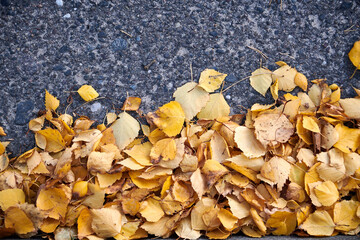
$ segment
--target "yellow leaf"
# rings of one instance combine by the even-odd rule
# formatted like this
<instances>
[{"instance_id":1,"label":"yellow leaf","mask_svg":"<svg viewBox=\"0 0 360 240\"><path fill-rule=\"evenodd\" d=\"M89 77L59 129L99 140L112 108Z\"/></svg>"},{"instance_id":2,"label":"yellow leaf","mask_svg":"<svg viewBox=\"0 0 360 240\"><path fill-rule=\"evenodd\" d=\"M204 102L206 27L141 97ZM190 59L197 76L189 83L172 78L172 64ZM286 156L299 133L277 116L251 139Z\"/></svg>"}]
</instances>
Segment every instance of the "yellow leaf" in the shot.
<instances>
[{"instance_id":1,"label":"yellow leaf","mask_svg":"<svg viewBox=\"0 0 360 240\"><path fill-rule=\"evenodd\" d=\"M5 211L10 207L19 204L25 203L25 195L22 189L18 189L17 188L13 189L8 189L0 191L0 206L3 211Z\"/></svg>"},{"instance_id":2,"label":"yellow leaf","mask_svg":"<svg viewBox=\"0 0 360 240\"><path fill-rule=\"evenodd\" d=\"M349 58L355 67L357 67L357 69L360 69L360 40L356 42L355 42L352 49L350 50L349 55L348 53Z\"/></svg>"},{"instance_id":3,"label":"yellow leaf","mask_svg":"<svg viewBox=\"0 0 360 240\"><path fill-rule=\"evenodd\" d=\"M216 182L224 175L229 172L228 171L226 167L225 167L217 161L216 160L208 159L210 160L206 160L202 169L202 172L204 176L206 179L205 184L206 182L206 187L211 187Z\"/></svg>"},{"instance_id":4,"label":"yellow leaf","mask_svg":"<svg viewBox=\"0 0 360 240\"><path fill-rule=\"evenodd\" d=\"M121 109L121 110L126 111L137 111L139 109L141 102L141 98L137 97L127 97L127 98L124 103Z\"/></svg>"},{"instance_id":5,"label":"yellow leaf","mask_svg":"<svg viewBox=\"0 0 360 240\"><path fill-rule=\"evenodd\" d=\"M274 213L273 213L267 221L266 224L269 228L273 229L272 234L277 235L290 235L296 229L297 219L296 213L289 212L285 211L278 211Z\"/></svg>"},{"instance_id":6,"label":"yellow leaf","mask_svg":"<svg viewBox=\"0 0 360 240\"><path fill-rule=\"evenodd\" d=\"M258 140L265 146L270 145L274 146L280 143L284 143L288 141L294 132L294 126L285 115L281 114L263 114L254 119L255 134Z\"/></svg>"},{"instance_id":7,"label":"yellow leaf","mask_svg":"<svg viewBox=\"0 0 360 240\"><path fill-rule=\"evenodd\" d=\"M60 219L61 220L65 218L67 210L68 202L69 204L70 200L66 193L63 191L72 191L67 187L63 186L63 188L59 188L41 189L36 201L36 206L41 210L48 211L49 215L49 217L56 219Z\"/></svg>"},{"instance_id":8,"label":"yellow leaf","mask_svg":"<svg viewBox=\"0 0 360 240\"><path fill-rule=\"evenodd\" d=\"M278 79L275 80L273 85L271 85L270 89L273 99L276 100L278 99L278 92L279 88Z\"/></svg>"},{"instance_id":9,"label":"yellow leaf","mask_svg":"<svg viewBox=\"0 0 360 240\"><path fill-rule=\"evenodd\" d=\"M0 126L0 136L6 136L6 134L3 128L3 127Z\"/></svg>"},{"instance_id":10,"label":"yellow leaf","mask_svg":"<svg viewBox=\"0 0 360 240\"><path fill-rule=\"evenodd\" d=\"M180 87L174 92L173 96L175 99L175 101L179 102L185 114L185 118L189 121L200 112L201 109L205 106L209 99L209 93L204 90L204 89L200 87L194 82L190 82Z\"/></svg>"},{"instance_id":11,"label":"yellow leaf","mask_svg":"<svg viewBox=\"0 0 360 240\"><path fill-rule=\"evenodd\" d=\"M297 74L295 76L294 83L298 86L304 91L308 90L307 89L308 83L306 76L304 74L297 72Z\"/></svg>"},{"instance_id":12,"label":"yellow leaf","mask_svg":"<svg viewBox=\"0 0 360 240\"><path fill-rule=\"evenodd\" d=\"M164 215L165 214L162 208L161 207L160 202L159 200L152 197L150 197L142 202L141 201L140 209L140 213L147 221L152 222L156 222L160 220Z\"/></svg>"},{"instance_id":13,"label":"yellow leaf","mask_svg":"<svg viewBox=\"0 0 360 240\"><path fill-rule=\"evenodd\" d=\"M231 196L227 196L228 203L230 207L230 209L233 215L239 219L242 219L247 217L250 216L250 205L245 201L244 201L240 203L236 198Z\"/></svg>"},{"instance_id":14,"label":"yellow leaf","mask_svg":"<svg viewBox=\"0 0 360 240\"><path fill-rule=\"evenodd\" d=\"M57 98L52 95L46 90L45 91L45 106L47 110L50 110L55 111L58 107L60 102Z\"/></svg>"},{"instance_id":15,"label":"yellow leaf","mask_svg":"<svg viewBox=\"0 0 360 240\"><path fill-rule=\"evenodd\" d=\"M339 102L346 115L351 118L356 119L360 119L360 109L359 107L360 103L360 99L358 98L347 98L343 99L340 99Z\"/></svg>"},{"instance_id":16,"label":"yellow leaf","mask_svg":"<svg viewBox=\"0 0 360 240\"><path fill-rule=\"evenodd\" d=\"M84 208L80 213L79 218L78 216L77 223L78 235L79 239L83 239L82 238L91 234L94 232L91 227L91 225L92 219L90 210L88 208Z\"/></svg>"},{"instance_id":17,"label":"yellow leaf","mask_svg":"<svg viewBox=\"0 0 360 240\"><path fill-rule=\"evenodd\" d=\"M211 210L215 209L216 201L213 199L206 197L204 197L196 203L191 212L191 223L192 229L197 230L206 230L209 228L208 227L204 221L203 216L206 212L210 212Z\"/></svg>"},{"instance_id":18,"label":"yellow leaf","mask_svg":"<svg viewBox=\"0 0 360 240\"><path fill-rule=\"evenodd\" d=\"M259 215L256 209L252 208L250 210L250 215L251 215L253 220L258 228L262 233L266 233L266 227L262 219Z\"/></svg>"},{"instance_id":19,"label":"yellow leaf","mask_svg":"<svg viewBox=\"0 0 360 240\"><path fill-rule=\"evenodd\" d=\"M166 224L170 219L170 217L165 216L156 222L145 222L145 223L141 225L141 228L148 232L150 234L152 234L159 237L164 236L170 231L166 225Z\"/></svg>"},{"instance_id":20,"label":"yellow leaf","mask_svg":"<svg viewBox=\"0 0 360 240\"><path fill-rule=\"evenodd\" d=\"M42 128L44 124L45 116L41 116L41 117L36 118L29 121L29 129L34 132L40 131Z\"/></svg>"},{"instance_id":21,"label":"yellow leaf","mask_svg":"<svg viewBox=\"0 0 360 240\"><path fill-rule=\"evenodd\" d=\"M226 159L230 157L230 154L228 146L224 138L216 131L215 132L210 141L210 148L211 158L221 163Z\"/></svg>"},{"instance_id":22,"label":"yellow leaf","mask_svg":"<svg viewBox=\"0 0 360 240\"><path fill-rule=\"evenodd\" d=\"M61 134L58 130L47 128L48 129L41 130L37 132L36 133L35 137L37 145L41 148L48 152L58 152L64 149L65 147L65 142ZM45 144L42 140L40 139L45 139Z\"/></svg>"},{"instance_id":23,"label":"yellow leaf","mask_svg":"<svg viewBox=\"0 0 360 240\"><path fill-rule=\"evenodd\" d=\"M304 179L305 189L309 196L310 193L308 184L310 184L316 182L321 181L321 180L316 170L316 169L321 163L319 162L315 164L305 173L305 175Z\"/></svg>"},{"instance_id":24,"label":"yellow leaf","mask_svg":"<svg viewBox=\"0 0 360 240\"><path fill-rule=\"evenodd\" d=\"M113 133L116 140L116 143L119 148L119 150L122 150L132 142L138 135L139 129L140 131L140 126L139 122L126 112L123 112L119 114L119 118L112 124L111 128L113 129Z\"/></svg>"},{"instance_id":25,"label":"yellow leaf","mask_svg":"<svg viewBox=\"0 0 360 240\"><path fill-rule=\"evenodd\" d=\"M291 67L288 65L284 65L274 71L272 77L275 82L276 78L278 81L279 86L279 90L283 90L289 92L293 90L296 87L295 82L295 77L297 73L296 69Z\"/></svg>"},{"instance_id":26,"label":"yellow leaf","mask_svg":"<svg viewBox=\"0 0 360 240\"><path fill-rule=\"evenodd\" d=\"M345 153L349 153L352 151L356 151L360 144L360 129L357 129L349 128L340 123L335 126L336 131L339 135L339 139L334 145L334 147L338 148L340 150Z\"/></svg>"},{"instance_id":27,"label":"yellow leaf","mask_svg":"<svg viewBox=\"0 0 360 240\"><path fill-rule=\"evenodd\" d=\"M300 117L297 118L296 128L296 132L301 140L302 140L307 144L311 145L312 143L312 137L311 132L303 127L302 118Z\"/></svg>"},{"instance_id":28,"label":"yellow leaf","mask_svg":"<svg viewBox=\"0 0 360 240\"><path fill-rule=\"evenodd\" d=\"M104 188L108 187L112 185L118 180L120 180L122 176L122 172L118 172L120 173L107 174L109 173L102 174L98 173L97 176L97 177L99 184L100 188Z\"/></svg>"},{"instance_id":29,"label":"yellow leaf","mask_svg":"<svg viewBox=\"0 0 360 240\"><path fill-rule=\"evenodd\" d=\"M162 160L163 161L167 161L172 160L175 158L176 152L176 144L173 138L166 138L161 140L160 140L154 144L151 150L150 155L151 160L154 164L158 163Z\"/></svg>"},{"instance_id":30,"label":"yellow leaf","mask_svg":"<svg viewBox=\"0 0 360 240\"><path fill-rule=\"evenodd\" d=\"M250 158L254 158L259 157L265 155L266 151L266 149L256 138L254 132L250 129L246 127L242 126L240 126L235 129L235 134L234 139L239 149L243 151L245 156L249 157Z\"/></svg>"},{"instance_id":31,"label":"yellow leaf","mask_svg":"<svg viewBox=\"0 0 360 240\"><path fill-rule=\"evenodd\" d=\"M227 74L222 73L218 72L213 69L206 69L202 72L201 73L199 81L199 86L201 87L208 92L213 92L219 88L220 88L221 84L224 80L226 78Z\"/></svg>"},{"instance_id":32,"label":"yellow leaf","mask_svg":"<svg viewBox=\"0 0 360 240\"><path fill-rule=\"evenodd\" d=\"M160 186L161 184L160 180L158 179L143 179L138 177L143 173L140 171L131 171L130 170L129 175L132 181L137 187L142 188L149 189L153 189Z\"/></svg>"},{"instance_id":33,"label":"yellow leaf","mask_svg":"<svg viewBox=\"0 0 360 240\"><path fill-rule=\"evenodd\" d=\"M264 96L269 88L272 82L272 73L270 70L262 68L260 68L252 72L252 73L250 77L250 85L258 92Z\"/></svg>"},{"instance_id":34,"label":"yellow leaf","mask_svg":"<svg viewBox=\"0 0 360 240\"><path fill-rule=\"evenodd\" d=\"M130 158L127 158L117 163L124 166L125 166L125 167L130 169L131 170L139 170L144 168L144 166L139 164L138 162L133 159L134 158L128 157Z\"/></svg>"},{"instance_id":35,"label":"yellow leaf","mask_svg":"<svg viewBox=\"0 0 360 240\"><path fill-rule=\"evenodd\" d=\"M211 120L219 118L228 116L230 113L230 107L221 93L213 93L215 94L210 94L210 96L209 100L205 106L196 116L200 119L206 119Z\"/></svg>"},{"instance_id":36,"label":"yellow leaf","mask_svg":"<svg viewBox=\"0 0 360 240\"><path fill-rule=\"evenodd\" d=\"M34 224L24 211L17 206L11 206L13 207L9 207L5 213L5 219L4 223L6 228L13 228L17 234L27 234L31 232L35 232L36 230Z\"/></svg>"},{"instance_id":37,"label":"yellow leaf","mask_svg":"<svg viewBox=\"0 0 360 240\"><path fill-rule=\"evenodd\" d=\"M187 218L182 219L179 224L177 228L176 227L175 232L180 238L187 239L196 239L200 237L201 235L200 231L199 231L192 229L191 222L191 218L189 217L185 217Z\"/></svg>"},{"instance_id":38,"label":"yellow leaf","mask_svg":"<svg viewBox=\"0 0 360 240\"><path fill-rule=\"evenodd\" d=\"M148 116L164 133L170 137L176 136L176 135L180 133L180 132L183 127L185 116L185 114L180 104L181 103L175 102L177 101L172 101L168 103L159 108L155 113L149 113Z\"/></svg>"},{"instance_id":39,"label":"yellow leaf","mask_svg":"<svg viewBox=\"0 0 360 240\"><path fill-rule=\"evenodd\" d=\"M210 239L226 239L230 236L231 232L226 231L222 229L214 229L216 230L208 231L206 233L206 237L208 237Z\"/></svg>"},{"instance_id":40,"label":"yellow leaf","mask_svg":"<svg viewBox=\"0 0 360 240\"><path fill-rule=\"evenodd\" d=\"M88 190L88 182L86 181L79 181L75 183L73 187L73 193L72 191L73 196L75 199L83 197L87 194Z\"/></svg>"},{"instance_id":41,"label":"yellow leaf","mask_svg":"<svg viewBox=\"0 0 360 240\"><path fill-rule=\"evenodd\" d=\"M358 227L360 223L360 218L356 215L358 208L360 205L359 201L349 200L344 200L336 203L334 209L334 222L336 225L335 229L341 231L350 231Z\"/></svg>"},{"instance_id":42,"label":"yellow leaf","mask_svg":"<svg viewBox=\"0 0 360 240\"><path fill-rule=\"evenodd\" d=\"M104 238L114 237L116 235L120 233L121 227L121 214L117 209L113 208L102 208L100 209L92 209L90 210L92 219L91 228L93 229L97 236Z\"/></svg>"},{"instance_id":43,"label":"yellow leaf","mask_svg":"<svg viewBox=\"0 0 360 240\"><path fill-rule=\"evenodd\" d=\"M94 88L90 85L82 85L77 91L80 96L86 101L91 101L98 97L99 95Z\"/></svg>"},{"instance_id":44,"label":"yellow leaf","mask_svg":"<svg viewBox=\"0 0 360 240\"><path fill-rule=\"evenodd\" d=\"M144 142L146 143L136 145L134 146L129 150L127 149L123 151L130 156L138 163L144 166L150 166L152 165L150 155L153 145L149 142Z\"/></svg>"},{"instance_id":45,"label":"yellow leaf","mask_svg":"<svg viewBox=\"0 0 360 240\"><path fill-rule=\"evenodd\" d=\"M3 144L0 142L0 155L1 155L5 152L5 148Z\"/></svg>"},{"instance_id":46,"label":"yellow leaf","mask_svg":"<svg viewBox=\"0 0 360 240\"><path fill-rule=\"evenodd\" d=\"M179 181L176 181L173 186L172 189L172 193L174 200L178 201L179 202L186 202L192 197L193 193L193 192L192 188L183 182Z\"/></svg>"},{"instance_id":47,"label":"yellow leaf","mask_svg":"<svg viewBox=\"0 0 360 240\"><path fill-rule=\"evenodd\" d=\"M330 206L335 203L338 199L339 197L339 193L335 184L331 181L326 181L318 185L314 188L314 192L319 202L324 206Z\"/></svg>"},{"instance_id":48,"label":"yellow leaf","mask_svg":"<svg viewBox=\"0 0 360 240\"><path fill-rule=\"evenodd\" d=\"M303 229L313 236L331 236L333 233L336 225L334 223L330 215L327 211L323 210L316 210L315 212L311 214L299 228Z\"/></svg>"},{"instance_id":49,"label":"yellow leaf","mask_svg":"<svg viewBox=\"0 0 360 240\"><path fill-rule=\"evenodd\" d=\"M320 133L320 129L318 124L314 117L304 116L303 117L303 127L308 130L313 132Z\"/></svg>"},{"instance_id":50,"label":"yellow leaf","mask_svg":"<svg viewBox=\"0 0 360 240\"><path fill-rule=\"evenodd\" d=\"M50 233L54 232L60 223L60 221L56 219L49 218L45 218L43 222L40 227L40 230L46 233Z\"/></svg>"},{"instance_id":51,"label":"yellow leaf","mask_svg":"<svg viewBox=\"0 0 360 240\"><path fill-rule=\"evenodd\" d=\"M342 89L338 88L336 90L331 93L330 99L331 99L330 103L335 103L339 101L341 96L341 90ZM359 114L358 117L359 118L360 118ZM346 115L346 112L345 113Z\"/></svg>"},{"instance_id":52,"label":"yellow leaf","mask_svg":"<svg viewBox=\"0 0 360 240\"><path fill-rule=\"evenodd\" d=\"M272 185L276 184L277 186L278 191L281 191L287 180L289 176L291 168L291 165L285 159L275 156L274 156L262 166L261 171L261 180L263 180L267 182L271 185ZM260 178L260 176L257 177Z\"/></svg>"},{"instance_id":53,"label":"yellow leaf","mask_svg":"<svg viewBox=\"0 0 360 240\"><path fill-rule=\"evenodd\" d=\"M238 218L233 215L229 210L221 208L218 214L218 217L220 221L226 230L227 229L229 231L233 230L233 229L235 225L238 221Z\"/></svg>"},{"instance_id":54,"label":"yellow leaf","mask_svg":"<svg viewBox=\"0 0 360 240\"><path fill-rule=\"evenodd\" d=\"M97 152L93 151L95 152L91 152L88 158L87 165L88 170L91 171L96 171L102 173L104 173L110 170L112 166L112 163L114 159L115 153L113 152L108 152L110 153L104 152Z\"/></svg>"}]
</instances>

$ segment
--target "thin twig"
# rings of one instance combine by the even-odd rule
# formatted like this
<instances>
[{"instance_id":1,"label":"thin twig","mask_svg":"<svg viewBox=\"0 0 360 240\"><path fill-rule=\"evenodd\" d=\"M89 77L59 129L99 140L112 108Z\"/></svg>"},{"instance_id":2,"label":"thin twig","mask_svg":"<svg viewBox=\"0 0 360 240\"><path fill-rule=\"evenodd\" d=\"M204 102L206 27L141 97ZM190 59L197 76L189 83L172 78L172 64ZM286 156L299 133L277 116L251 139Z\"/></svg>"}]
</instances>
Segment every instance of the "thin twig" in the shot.
<instances>
[{"instance_id":1,"label":"thin twig","mask_svg":"<svg viewBox=\"0 0 360 240\"><path fill-rule=\"evenodd\" d=\"M121 32L128 36L132 38L133 36L125 31L124 30L120 30Z\"/></svg>"},{"instance_id":2,"label":"thin twig","mask_svg":"<svg viewBox=\"0 0 360 240\"><path fill-rule=\"evenodd\" d=\"M356 73L357 71L359 66L357 66L355 70L349 79L352 79ZM360 65L360 64L359 63L359 65Z\"/></svg>"},{"instance_id":3,"label":"thin twig","mask_svg":"<svg viewBox=\"0 0 360 240\"><path fill-rule=\"evenodd\" d=\"M153 60L148 64L142 67L147 71L148 69L149 71L149 69L151 66L152 65L156 62L156 59Z\"/></svg>"},{"instance_id":4,"label":"thin twig","mask_svg":"<svg viewBox=\"0 0 360 240\"><path fill-rule=\"evenodd\" d=\"M227 90L239 83L251 77L252 76L248 76L244 78L243 78L232 84L228 87L221 92L226 92Z\"/></svg>"},{"instance_id":5,"label":"thin twig","mask_svg":"<svg viewBox=\"0 0 360 240\"><path fill-rule=\"evenodd\" d=\"M262 52L258 49L254 47L250 46L245 46L248 47L250 49L251 49L259 53L265 60L268 59L268 56Z\"/></svg>"},{"instance_id":6,"label":"thin twig","mask_svg":"<svg viewBox=\"0 0 360 240\"><path fill-rule=\"evenodd\" d=\"M360 30L359 29L359 25L356 25L354 24L348 28L345 30L344 29L344 33L352 32ZM358 29L353 29L354 27Z\"/></svg>"},{"instance_id":7,"label":"thin twig","mask_svg":"<svg viewBox=\"0 0 360 240\"><path fill-rule=\"evenodd\" d=\"M266 74L275 75L271 72L269 73L262 73L256 74L249 76L243 78L232 84L224 90L221 92L225 92L226 91L237 84L251 77L262 75Z\"/></svg>"},{"instance_id":8,"label":"thin twig","mask_svg":"<svg viewBox=\"0 0 360 240\"><path fill-rule=\"evenodd\" d=\"M287 53L284 53L280 52L279 54L286 56L295 60L295 57L292 56Z\"/></svg>"},{"instance_id":9,"label":"thin twig","mask_svg":"<svg viewBox=\"0 0 360 240\"><path fill-rule=\"evenodd\" d=\"M190 68L191 78L192 83L193 81L193 75L192 62L190 62Z\"/></svg>"}]
</instances>

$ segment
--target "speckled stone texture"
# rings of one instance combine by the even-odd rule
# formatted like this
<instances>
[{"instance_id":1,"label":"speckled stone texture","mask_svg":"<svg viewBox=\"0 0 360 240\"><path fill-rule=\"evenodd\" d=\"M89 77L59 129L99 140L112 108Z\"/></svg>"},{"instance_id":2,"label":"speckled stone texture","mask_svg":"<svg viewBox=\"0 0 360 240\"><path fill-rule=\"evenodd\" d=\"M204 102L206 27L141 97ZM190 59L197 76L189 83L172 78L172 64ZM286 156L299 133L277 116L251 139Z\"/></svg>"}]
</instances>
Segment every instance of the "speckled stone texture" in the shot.
<instances>
[{"instance_id":1,"label":"speckled stone texture","mask_svg":"<svg viewBox=\"0 0 360 240\"><path fill-rule=\"evenodd\" d=\"M204 68L213 68L228 74L224 88L247 76L261 65L275 70L275 61L283 60L295 67L310 79L327 78L330 83L335 82L343 86L343 95L354 96L351 86L359 87L360 71L350 81L354 68L348 59L347 54L355 41L360 39L360 0L317 1L273 0L270 5L268 0L218 1L192 0L157 0L114 0L110 1L92 0L63 0L63 6L58 6L55 0L0 0L0 124L9 135L1 141L14 139L8 149L15 154L34 147L33 134L28 132L27 120L36 117L38 111L43 109L45 88L62 101L58 112L64 112L70 92L76 90L83 84L91 84L104 99L84 105L78 94L72 94L74 102L68 107L67 112L90 117L102 122L106 111L119 110L127 94L143 98L142 110L146 112L152 110L171 100L175 89L190 80L190 63L192 63L193 75L196 81ZM253 90L247 79L224 93L234 113L239 113L256 102L270 102L270 93L266 99ZM247 46L255 47L268 56L267 61ZM156 59L147 71L143 68Z\"/></svg>"}]
</instances>

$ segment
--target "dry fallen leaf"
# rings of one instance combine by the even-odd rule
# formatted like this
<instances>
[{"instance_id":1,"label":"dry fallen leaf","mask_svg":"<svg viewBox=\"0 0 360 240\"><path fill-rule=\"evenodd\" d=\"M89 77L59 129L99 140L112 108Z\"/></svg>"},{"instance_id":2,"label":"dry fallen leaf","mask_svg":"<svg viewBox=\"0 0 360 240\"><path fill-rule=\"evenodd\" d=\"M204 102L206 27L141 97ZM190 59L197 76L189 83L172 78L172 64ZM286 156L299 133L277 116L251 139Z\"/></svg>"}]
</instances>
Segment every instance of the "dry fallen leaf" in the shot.
<instances>
[{"instance_id":1,"label":"dry fallen leaf","mask_svg":"<svg viewBox=\"0 0 360 240\"><path fill-rule=\"evenodd\" d=\"M222 73L218 72L213 69L206 69L202 72L201 73L199 81L199 87L203 88L205 90L210 93L213 92L219 88L220 88L221 84L224 80L226 78L227 74Z\"/></svg>"},{"instance_id":2,"label":"dry fallen leaf","mask_svg":"<svg viewBox=\"0 0 360 240\"><path fill-rule=\"evenodd\" d=\"M120 233L121 227L121 214L117 209L113 208L102 208L100 209L92 209L90 210L92 219L91 227L96 234L98 236L104 238L113 237L119 233Z\"/></svg>"},{"instance_id":3,"label":"dry fallen leaf","mask_svg":"<svg viewBox=\"0 0 360 240\"><path fill-rule=\"evenodd\" d=\"M353 64L357 69L360 69L360 40L356 42L355 42L352 49L350 50L349 55L348 53L349 58Z\"/></svg>"},{"instance_id":4,"label":"dry fallen leaf","mask_svg":"<svg viewBox=\"0 0 360 240\"><path fill-rule=\"evenodd\" d=\"M250 77L250 83L253 88L258 92L264 96L269 88L272 82L272 73L270 70L262 68L260 68L252 72L252 73Z\"/></svg>"},{"instance_id":5,"label":"dry fallen leaf","mask_svg":"<svg viewBox=\"0 0 360 240\"><path fill-rule=\"evenodd\" d=\"M179 134L183 126L184 121L185 117L185 114L180 104L181 103L175 102L177 101L173 101L166 104L161 107L154 113L149 113L148 116L164 133L170 137L177 136L175 135Z\"/></svg>"},{"instance_id":6,"label":"dry fallen leaf","mask_svg":"<svg viewBox=\"0 0 360 240\"><path fill-rule=\"evenodd\" d=\"M185 118L189 121L193 119L207 103L209 99L209 94L204 89L200 87L194 82L190 82L180 87L175 91L173 95L175 99L175 101L179 102L185 114Z\"/></svg>"},{"instance_id":7,"label":"dry fallen leaf","mask_svg":"<svg viewBox=\"0 0 360 240\"><path fill-rule=\"evenodd\" d=\"M316 210L314 213L310 214L308 218L305 221L300 227L300 228L305 230L309 234L315 236L331 236L333 233L335 229L335 225L330 215L327 211L323 210Z\"/></svg>"},{"instance_id":8,"label":"dry fallen leaf","mask_svg":"<svg viewBox=\"0 0 360 240\"><path fill-rule=\"evenodd\" d=\"M140 98L130 97L125 101L122 114L107 113L106 122L92 125L96 122L84 116L74 119L73 113L63 114L55 112L61 102L46 91L46 111L30 121L29 127L35 134L36 146L15 158L9 158L7 148L9 141L0 141L0 237L7 237L14 233L23 238L29 238L41 233L56 240L68 240L74 238L96 240L113 237L117 240L148 238L148 234L168 238L174 233L184 239L196 239L204 235L211 239L224 239L239 232L252 237L261 237L267 235L329 236L338 234L355 235L360 232L360 196L359 191L360 167L360 139L358 97L341 99L341 87L335 84L328 85L323 79L313 80L308 93L299 91L297 95L289 93L279 96L278 90L290 91L297 86L306 91L308 82L305 76L283 62L276 62L281 67L273 72L264 68L256 70L250 78L251 85L264 96L269 87L275 102L271 104L256 103L244 114L230 115L230 108L221 92L212 93L220 88L226 75L209 69L202 73L199 84L191 82L179 87L174 94L175 100L165 104L155 112L144 114L139 110ZM91 101L99 95L89 86L78 90L86 101Z\"/></svg>"},{"instance_id":9,"label":"dry fallen leaf","mask_svg":"<svg viewBox=\"0 0 360 240\"><path fill-rule=\"evenodd\" d=\"M88 102L89 101L91 101L98 97L99 95L94 88L90 85L82 85L77 91L81 98Z\"/></svg>"}]
</instances>

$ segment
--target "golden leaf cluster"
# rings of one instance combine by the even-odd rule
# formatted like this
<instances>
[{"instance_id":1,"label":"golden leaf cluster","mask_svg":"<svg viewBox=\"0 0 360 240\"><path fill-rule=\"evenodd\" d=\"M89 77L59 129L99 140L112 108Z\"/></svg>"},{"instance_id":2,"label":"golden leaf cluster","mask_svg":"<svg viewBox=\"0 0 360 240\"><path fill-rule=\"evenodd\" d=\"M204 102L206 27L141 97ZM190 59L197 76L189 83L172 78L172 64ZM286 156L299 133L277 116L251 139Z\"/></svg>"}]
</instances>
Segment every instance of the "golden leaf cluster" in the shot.
<instances>
[{"instance_id":1,"label":"golden leaf cluster","mask_svg":"<svg viewBox=\"0 0 360 240\"><path fill-rule=\"evenodd\" d=\"M174 94L174 100L145 115L138 111L141 102L140 98L128 97L120 114L108 113L106 117L108 123L95 126L93 121L83 116L74 120L71 115L55 113L61 103L46 90L45 114L29 122L29 129L35 133L36 147L10 160L6 151L7 142L0 142L0 238L16 234L24 239L38 234L59 240L75 238L93 240L112 238L118 240L147 238L153 236L166 238L174 234L183 239L196 239L203 235L211 239L223 239L240 232L251 237L259 237L267 235L330 236L340 234L357 235L360 231L360 160L359 97L340 99L341 88L334 84L329 86L324 79L314 80L309 88L307 78L284 62L279 62L280 67L274 71L263 68L254 71L250 79L251 85L263 95L270 89L275 102L269 105L254 104L245 114L230 115L230 108L219 89L227 75L208 68L201 74L199 83L191 82L179 87ZM77 91L85 101L92 101L99 95L91 86L85 85ZM297 85L303 90L295 94L278 95L278 90L292 91ZM0 135L6 135L1 127Z\"/></svg>"}]
</instances>

